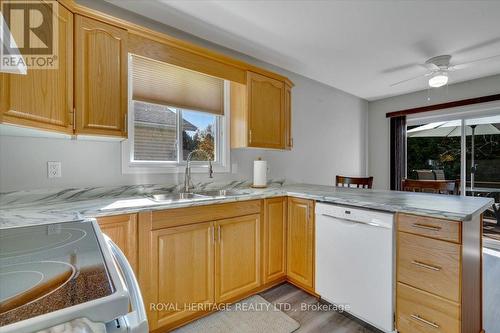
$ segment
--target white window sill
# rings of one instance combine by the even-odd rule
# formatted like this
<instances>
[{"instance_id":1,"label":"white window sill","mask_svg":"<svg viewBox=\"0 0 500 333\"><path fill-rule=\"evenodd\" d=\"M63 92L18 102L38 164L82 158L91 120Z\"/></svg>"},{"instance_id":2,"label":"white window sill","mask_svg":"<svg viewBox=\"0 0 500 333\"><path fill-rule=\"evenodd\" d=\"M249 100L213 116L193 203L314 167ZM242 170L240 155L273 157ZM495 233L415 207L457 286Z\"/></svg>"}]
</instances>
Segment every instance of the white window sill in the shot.
<instances>
[{"instance_id":1,"label":"white window sill","mask_svg":"<svg viewBox=\"0 0 500 333\"><path fill-rule=\"evenodd\" d=\"M185 173L185 165L172 165L168 166L162 165L146 165L142 163L137 164L130 163L122 165L122 174L168 174ZM229 165L226 166L218 164L213 164L213 173L230 173L231 171ZM191 173L208 173L208 165L191 165Z\"/></svg>"}]
</instances>

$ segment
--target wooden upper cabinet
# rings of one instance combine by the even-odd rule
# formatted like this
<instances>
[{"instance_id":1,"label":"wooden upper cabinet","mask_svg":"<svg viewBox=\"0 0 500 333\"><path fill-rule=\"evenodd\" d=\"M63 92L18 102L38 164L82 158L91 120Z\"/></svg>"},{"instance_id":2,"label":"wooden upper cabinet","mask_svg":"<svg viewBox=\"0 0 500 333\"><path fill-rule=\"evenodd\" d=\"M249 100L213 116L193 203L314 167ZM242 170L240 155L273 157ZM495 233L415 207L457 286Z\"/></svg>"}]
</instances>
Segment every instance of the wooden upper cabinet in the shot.
<instances>
[{"instance_id":1,"label":"wooden upper cabinet","mask_svg":"<svg viewBox=\"0 0 500 333\"><path fill-rule=\"evenodd\" d=\"M264 283L266 283L282 278L286 276L286 242L287 210L287 197L278 197L264 200L264 205L263 252L263 271Z\"/></svg>"},{"instance_id":2,"label":"wooden upper cabinet","mask_svg":"<svg viewBox=\"0 0 500 333\"><path fill-rule=\"evenodd\" d=\"M285 137L286 141L285 142L285 149L290 150L291 150L293 146L292 125L292 114L291 103L292 105L291 96L291 87L289 84L285 84Z\"/></svg>"},{"instance_id":3,"label":"wooden upper cabinet","mask_svg":"<svg viewBox=\"0 0 500 333\"><path fill-rule=\"evenodd\" d=\"M64 6L58 5L59 28L58 33L58 65L56 69L34 69L28 68L27 75L9 74L0 74L0 95L1 103L0 122L23 126L32 127L71 134L73 130L72 124L73 118L73 16Z\"/></svg>"},{"instance_id":4,"label":"wooden upper cabinet","mask_svg":"<svg viewBox=\"0 0 500 333\"><path fill-rule=\"evenodd\" d=\"M109 216L96 218L102 232L105 234L120 248L127 258L134 271L137 273L137 253L138 249L137 244L137 214L125 214L123 215Z\"/></svg>"},{"instance_id":5,"label":"wooden upper cabinet","mask_svg":"<svg viewBox=\"0 0 500 333\"><path fill-rule=\"evenodd\" d=\"M215 298L216 302L225 302L238 297L260 286L261 281L260 276L260 214L254 214L217 221L215 227L216 248L215 263Z\"/></svg>"},{"instance_id":6,"label":"wooden upper cabinet","mask_svg":"<svg viewBox=\"0 0 500 333\"><path fill-rule=\"evenodd\" d=\"M290 86L282 81L249 71L247 74L247 85L231 82L231 148L252 147L263 148L286 149L291 141L288 127L291 126L290 107L286 104L290 102Z\"/></svg>"},{"instance_id":7,"label":"wooden upper cabinet","mask_svg":"<svg viewBox=\"0 0 500 333\"><path fill-rule=\"evenodd\" d=\"M126 30L86 17L75 15L75 95L77 134L121 136L126 136L127 110L128 99L127 90L127 70L128 66L127 47L127 38L128 34Z\"/></svg>"},{"instance_id":8,"label":"wooden upper cabinet","mask_svg":"<svg viewBox=\"0 0 500 333\"><path fill-rule=\"evenodd\" d=\"M312 200L288 197L288 209L287 266L287 273L288 277L291 281L308 290L314 292L314 201Z\"/></svg>"},{"instance_id":9,"label":"wooden upper cabinet","mask_svg":"<svg viewBox=\"0 0 500 333\"><path fill-rule=\"evenodd\" d=\"M249 136L248 141L250 147L284 148L285 142L284 127L285 129L284 102L284 83L280 81L255 73L249 72L247 76L249 119Z\"/></svg>"}]
</instances>

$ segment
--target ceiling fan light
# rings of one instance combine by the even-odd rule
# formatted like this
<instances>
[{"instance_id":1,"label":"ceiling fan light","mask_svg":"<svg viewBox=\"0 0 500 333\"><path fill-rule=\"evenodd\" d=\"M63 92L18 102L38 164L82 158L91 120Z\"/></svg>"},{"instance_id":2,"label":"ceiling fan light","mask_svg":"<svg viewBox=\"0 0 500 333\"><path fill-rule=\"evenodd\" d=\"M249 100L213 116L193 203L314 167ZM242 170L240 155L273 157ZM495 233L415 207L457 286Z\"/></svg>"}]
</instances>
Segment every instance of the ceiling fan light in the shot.
<instances>
[{"instance_id":1,"label":"ceiling fan light","mask_svg":"<svg viewBox=\"0 0 500 333\"><path fill-rule=\"evenodd\" d=\"M440 71L441 72L437 72L434 74L432 76L429 80L428 83L430 87L435 88L441 87L447 84L448 82L448 75L446 72Z\"/></svg>"}]
</instances>

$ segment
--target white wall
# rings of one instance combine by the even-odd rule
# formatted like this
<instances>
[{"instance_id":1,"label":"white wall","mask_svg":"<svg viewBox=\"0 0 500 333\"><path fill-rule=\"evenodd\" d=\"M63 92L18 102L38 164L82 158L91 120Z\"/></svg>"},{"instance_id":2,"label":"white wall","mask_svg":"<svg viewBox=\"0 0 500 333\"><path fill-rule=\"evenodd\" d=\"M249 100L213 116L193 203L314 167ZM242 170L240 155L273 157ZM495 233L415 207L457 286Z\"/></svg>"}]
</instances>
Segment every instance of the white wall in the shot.
<instances>
[{"instance_id":1,"label":"white wall","mask_svg":"<svg viewBox=\"0 0 500 333\"><path fill-rule=\"evenodd\" d=\"M294 146L292 151L270 151L266 154L270 167L270 175L274 178L284 177L298 182L333 185L336 174L356 176L366 176L367 157L366 142L366 117L367 102L356 97L320 84L314 81L291 76L296 85L293 90L293 130Z\"/></svg>"},{"instance_id":2,"label":"white wall","mask_svg":"<svg viewBox=\"0 0 500 333\"><path fill-rule=\"evenodd\" d=\"M369 174L374 177L374 187L381 189L388 189L390 185L390 164L389 121L386 117L387 112L416 107L437 104L452 101L500 93L500 75L482 78L450 85L449 86L430 91L426 90L370 102L368 105L368 149L369 154L368 163Z\"/></svg>"},{"instance_id":3,"label":"white wall","mask_svg":"<svg viewBox=\"0 0 500 333\"><path fill-rule=\"evenodd\" d=\"M216 174L216 180L235 179L250 179L252 174L252 161L259 156L269 160L270 176L295 181L320 184L333 184L333 179L336 174L365 175L367 166L366 133L368 102L336 89L238 53L136 15L100 1L86 0L79 2L108 13L230 55L283 74L291 79L295 84L292 93L292 108L294 147L292 151L285 152L254 149L232 149L231 154L232 164L237 163L237 174ZM121 175L120 142L99 142L61 139L0 136L0 192L49 187L109 186L125 184L168 183L182 181L182 175ZM62 179L48 179L46 175L46 161L62 161ZM205 175L196 175L196 179L209 180Z\"/></svg>"}]
</instances>

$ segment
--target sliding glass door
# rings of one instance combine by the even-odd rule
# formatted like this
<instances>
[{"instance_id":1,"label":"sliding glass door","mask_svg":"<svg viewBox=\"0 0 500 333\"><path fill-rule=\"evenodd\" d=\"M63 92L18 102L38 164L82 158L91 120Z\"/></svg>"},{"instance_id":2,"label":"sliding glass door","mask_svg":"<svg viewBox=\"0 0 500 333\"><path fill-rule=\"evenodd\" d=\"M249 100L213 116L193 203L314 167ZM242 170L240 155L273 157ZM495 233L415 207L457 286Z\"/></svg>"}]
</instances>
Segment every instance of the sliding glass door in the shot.
<instances>
[{"instance_id":1,"label":"sliding glass door","mask_svg":"<svg viewBox=\"0 0 500 333\"><path fill-rule=\"evenodd\" d=\"M498 116L492 116L468 119L465 120L466 130L466 178L467 190L473 193L478 193L482 190L489 190L498 189L500 192L500 115Z\"/></svg>"},{"instance_id":2,"label":"sliding glass door","mask_svg":"<svg viewBox=\"0 0 500 333\"><path fill-rule=\"evenodd\" d=\"M448 121L430 122L407 127L407 178L419 180L461 180L462 150L461 135L462 137L462 125L461 120Z\"/></svg>"},{"instance_id":3,"label":"sliding glass door","mask_svg":"<svg viewBox=\"0 0 500 333\"><path fill-rule=\"evenodd\" d=\"M479 115L461 118L431 117L427 119L413 119L408 122L407 133L407 178L412 179L430 181L455 181L456 193L461 195L489 197L495 199L495 204L484 215L484 233L489 237L500 241L500 110L497 114Z\"/></svg>"}]
</instances>

